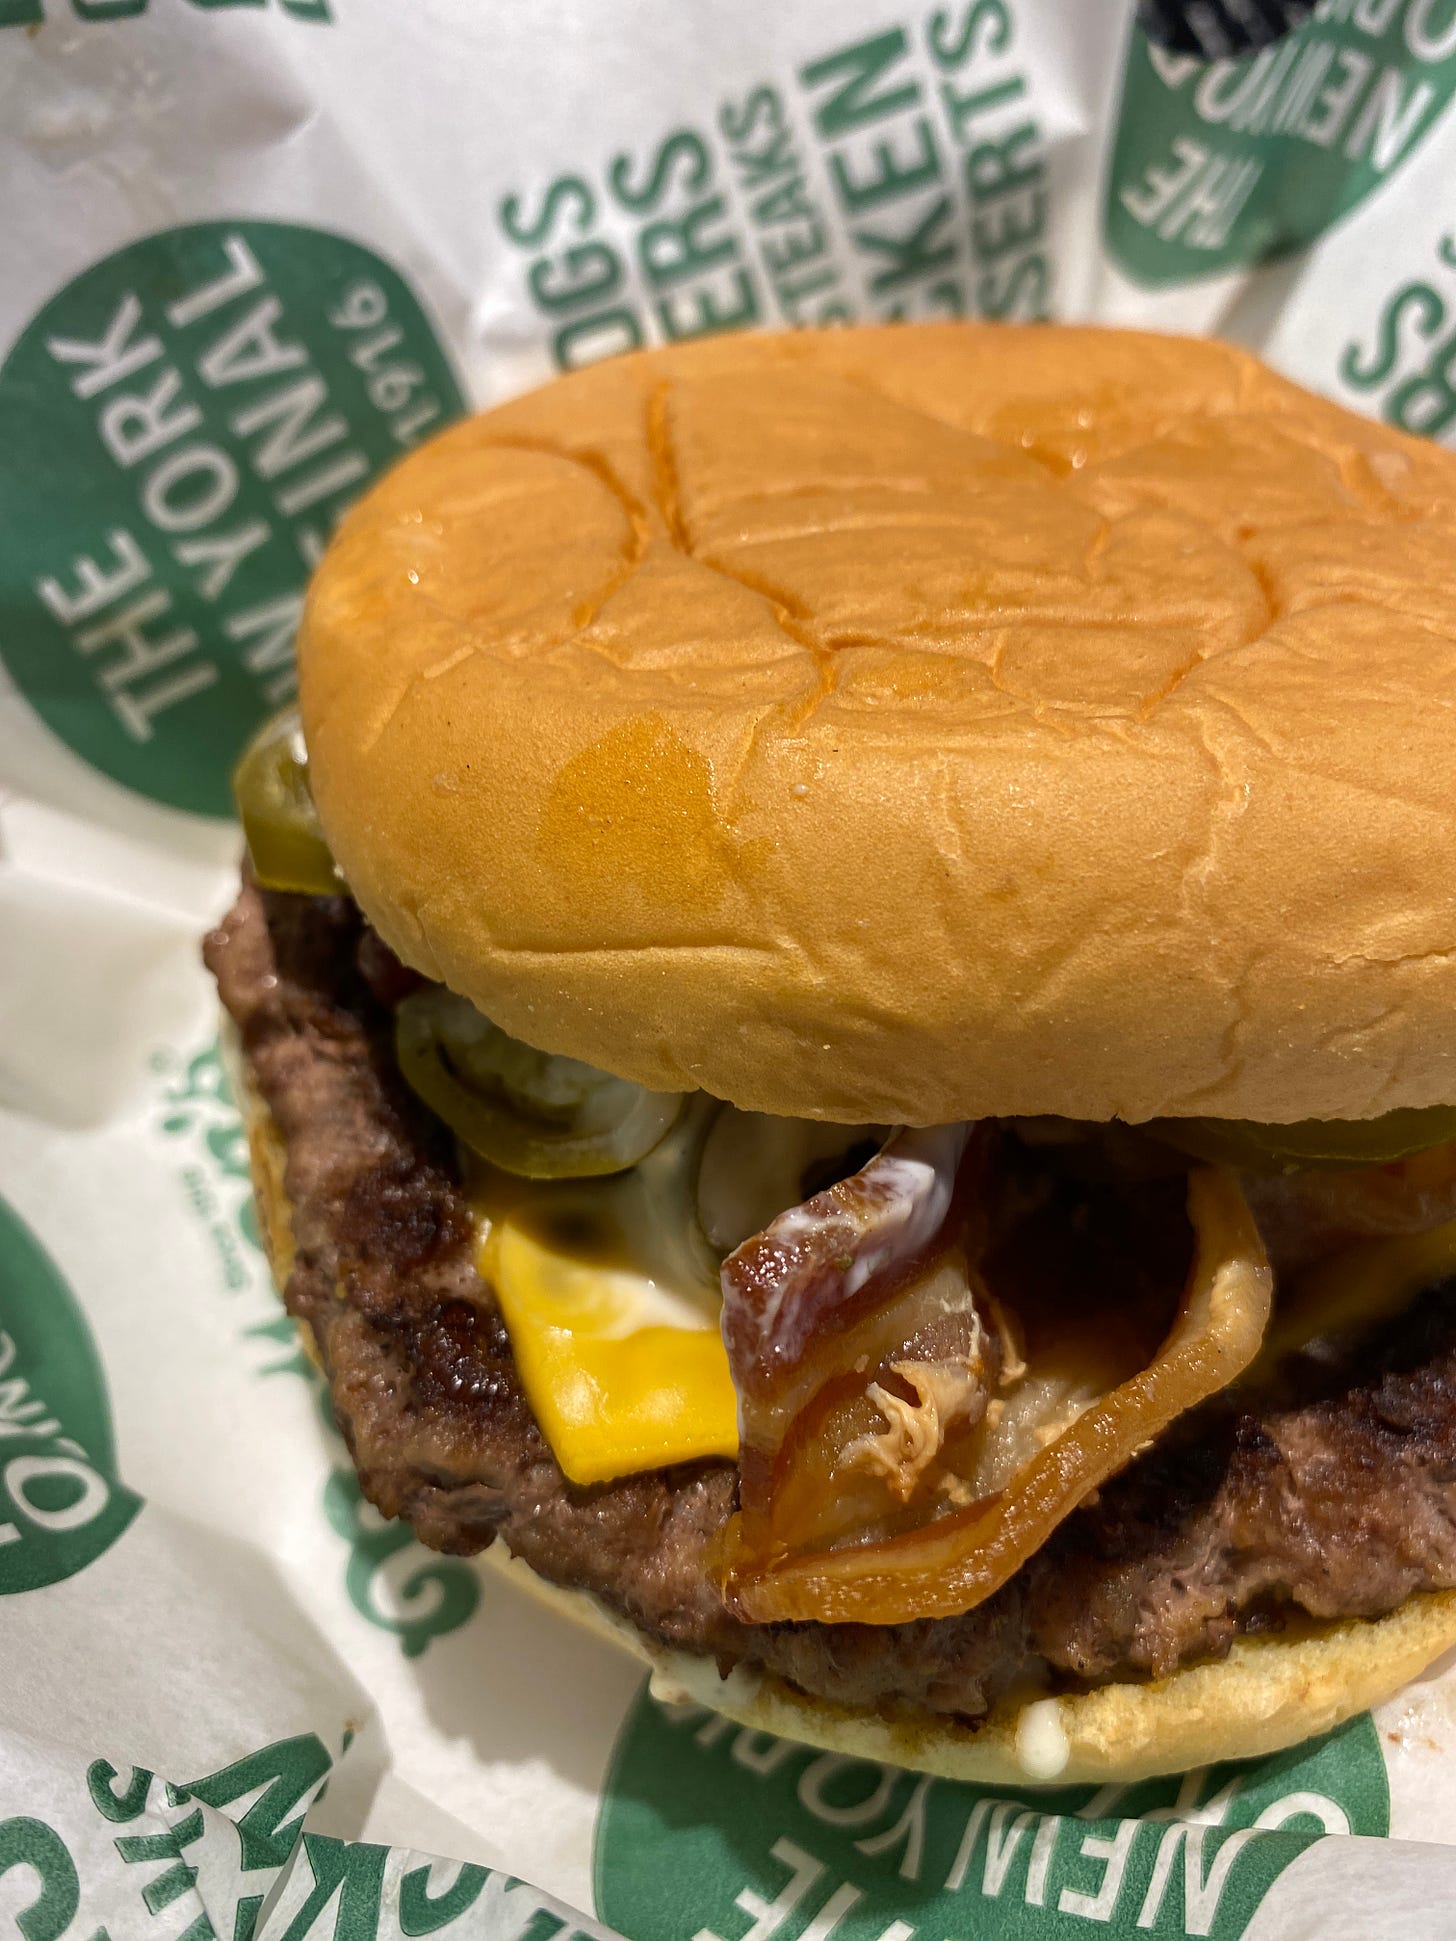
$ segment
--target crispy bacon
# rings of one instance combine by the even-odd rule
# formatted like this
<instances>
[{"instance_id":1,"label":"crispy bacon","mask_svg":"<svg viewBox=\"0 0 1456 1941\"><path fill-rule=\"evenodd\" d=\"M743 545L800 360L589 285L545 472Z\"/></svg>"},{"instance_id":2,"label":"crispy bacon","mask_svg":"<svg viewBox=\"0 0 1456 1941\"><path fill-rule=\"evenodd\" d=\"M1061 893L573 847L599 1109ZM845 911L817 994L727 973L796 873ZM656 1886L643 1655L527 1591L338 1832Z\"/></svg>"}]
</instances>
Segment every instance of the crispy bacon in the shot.
<instances>
[{"instance_id":1,"label":"crispy bacon","mask_svg":"<svg viewBox=\"0 0 1456 1941\"><path fill-rule=\"evenodd\" d=\"M1273 1277L1235 1175L1209 1167L1190 1174L1187 1200L1195 1250L1173 1327L1144 1364L1099 1391L1077 1393L1055 1377L1055 1353L1018 1365L1014 1346L1000 1356L999 1374L1014 1390L1007 1398L984 1399L999 1367L986 1353L983 1314L996 1317L989 1295L976 1302L969 1270L941 1225L945 1258L934 1274L900 1282L901 1293L857 1329L849 1350L858 1354L803 1405L803 1380L796 1385L799 1409L749 1487L746 1465L742 1513L730 1528L725 1558L725 1592L732 1609L749 1620L891 1623L959 1615L992 1594L1045 1542L1056 1525L1181 1414L1232 1381L1256 1355L1269 1317ZM947 1274L965 1290L965 1302L943 1296L940 1309L980 1351L981 1400L942 1428L939 1398L945 1341L925 1326L926 1301ZM913 1411L934 1406L940 1443L932 1464L920 1447L930 1419ZM906 1410L880 1404L875 1393L898 1375ZM877 1417L870 1445L846 1432L868 1409ZM800 1341L800 1368L834 1351ZM760 1296L757 1311L772 1318L792 1296L787 1287L780 1302ZM798 1257L822 1263L822 1252L804 1237ZM909 1328L905 1347L885 1353L884 1340ZM744 1403L744 1420L762 1434L763 1418ZM877 1444L868 1477L855 1459ZM927 1470L938 1473L931 1493L919 1485ZM874 1480L883 1499L878 1511L866 1488ZM864 1347L877 1324L882 1352Z\"/></svg>"},{"instance_id":2,"label":"crispy bacon","mask_svg":"<svg viewBox=\"0 0 1456 1941\"><path fill-rule=\"evenodd\" d=\"M968 1124L897 1132L858 1173L783 1214L730 1255L723 1268L723 1330L740 1405L742 1536L765 1557L791 1546L899 1527L906 1504L938 1480L937 1459L953 1435L973 1425L983 1415L997 1366L996 1334L983 1325L965 1261L966 1224L975 1207L966 1182L981 1169L989 1135Z\"/></svg>"},{"instance_id":3,"label":"crispy bacon","mask_svg":"<svg viewBox=\"0 0 1456 1941\"><path fill-rule=\"evenodd\" d=\"M840 1326L850 1310L864 1310L894 1290L941 1245L952 1216L958 1172L974 1127L964 1124L898 1131L860 1171L782 1214L730 1254L723 1265L723 1332L738 1392L748 1407L769 1406L787 1388L826 1328Z\"/></svg>"}]
</instances>

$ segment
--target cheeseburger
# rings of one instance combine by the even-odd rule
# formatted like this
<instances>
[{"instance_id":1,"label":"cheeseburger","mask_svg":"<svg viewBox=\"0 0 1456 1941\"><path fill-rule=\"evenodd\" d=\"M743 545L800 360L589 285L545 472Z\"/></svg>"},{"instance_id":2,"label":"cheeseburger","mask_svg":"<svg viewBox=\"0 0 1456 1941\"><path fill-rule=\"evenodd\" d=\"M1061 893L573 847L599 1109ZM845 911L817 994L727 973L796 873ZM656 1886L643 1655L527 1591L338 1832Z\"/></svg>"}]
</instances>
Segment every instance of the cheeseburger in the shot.
<instances>
[{"instance_id":1,"label":"cheeseburger","mask_svg":"<svg viewBox=\"0 0 1456 1941\"><path fill-rule=\"evenodd\" d=\"M440 1550L508 1554L543 1596L629 1645L671 1690L812 1744L990 1781L1123 1779L1283 1747L1387 1697L1456 1639L1456 457L1350 416L1221 344L1087 329L950 325L733 338L622 358L458 425L400 463L346 518L313 580L299 641L300 715L264 731L236 776L250 854L240 898L205 947L233 1023L263 1231L288 1306L322 1367L368 1498Z\"/></svg>"}]
</instances>

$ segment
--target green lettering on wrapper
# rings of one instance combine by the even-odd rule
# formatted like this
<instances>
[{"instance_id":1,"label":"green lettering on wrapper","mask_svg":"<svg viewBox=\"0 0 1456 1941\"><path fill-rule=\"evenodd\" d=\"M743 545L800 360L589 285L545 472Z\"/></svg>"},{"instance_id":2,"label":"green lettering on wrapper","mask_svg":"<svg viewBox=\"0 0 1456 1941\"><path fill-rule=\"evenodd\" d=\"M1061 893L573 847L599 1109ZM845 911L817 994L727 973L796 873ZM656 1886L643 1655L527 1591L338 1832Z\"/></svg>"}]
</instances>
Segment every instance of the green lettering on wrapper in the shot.
<instances>
[{"instance_id":1,"label":"green lettering on wrapper","mask_svg":"<svg viewBox=\"0 0 1456 1941\"><path fill-rule=\"evenodd\" d=\"M367 249L320 231L271 223L200 223L149 237L94 265L53 297L17 340L0 372L0 574L9 617L0 652L23 694L54 733L103 773L152 798L206 815L230 814L226 773L253 725L293 692L292 642L304 584L342 510L388 462L463 408L454 377L417 302L396 274Z\"/></svg>"},{"instance_id":2,"label":"green lettering on wrapper","mask_svg":"<svg viewBox=\"0 0 1456 1941\"><path fill-rule=\"evenodd\" d=\"M60 1941L79 1904L79 1881L74 1861L64 1841L54 1829L36 1818L22 1816L0 1821L0 1879L11 1869L24 1869L38 1882L34 1896L16 1914L16 1927L23 1941Z\"/></svg>"},{"instance_id":3,"label":"green lettering on wrapper","mask_svg":"<svg viewBox=\"0 0 1456 1941\"><path fill-rule=\"evenodd\" d=\"M727 102L719 110L719 125L755 232L760 263L781 315L790 324L843 322L851 316L828 220L809 187L806 163L796 143L786 100L775 87L755 87L741 103Z\"/></svg>"},{"instance_id":4,"label":"green lettering on wrapper","mask_svg":"<svg viewBox=\"0 0 1456 1941\"><path fill-rule=\"evenodd\" d=\"M458 1630L473 1615L481 1596L478 1579L467 1562L423 1550L405 1522L386 1522L364 1499L351 1465L334 1469L325 1490L323 1507L329 1522L348 1545L345 1580L351 1605L369 1623L394 1635L406 1657L418 1656L433 1638ZM160 1130L170 1138L185 1139L197 1157L180 1174L189 1208L206 1226L228 1289L249 1284L263 1250L252 1193L247 1136L230 1092L217 1044L213 1043L183 1062L171 1053L160 1053L151 1060L154 1073L166 1082L160 1098ZM300 1346L296 1324L269 1295L268 1318L245 1327L247 1338L268 1344L273 1357L256 1370L262 1377L296 1374L315 1389L325 1427L337 1437L327 1389Z\"/></svg>"},{"instance_id":5,"label":"green lettering on wrapper","mask_svg":"<svg viewBox=\"0 0 1456 1941\"><path fill-rule=\"evenodd\" d=\"M1379 393L1379 411L1384 420L1411 434L1441 438L1456 421L1456 233L1441 237L1429 280L1413 280L1400 285L1387 299L1376 327L1374 344L1348 343L1337 367L1342 380L1361 393Z\"/></svg>"},{"instance_id":6,"label":"green lettering on wrapper","mask_svg":"<svg viewBox=\"0 0 1456 1941\"><path fill-rule=\"evenodd\" d=\"M673 341L776 319L795 326L927 317L1043 318L1053 303L1050 197L1041 124L1033 108L1033 67L1019 64L1017 14L1010 0L961 0L930 12L916 29L893 25L801 61L792 87L765 79L718 103L714 133L686 126L612 157L599 178L586 167L558 174L541 188L505 196L497 211L503 234L525 255L524 280L556 367L567 370L655 341Z\"/></svg>"},{"instance_id":7,"label":"green lettering on wrapper","mask_svg":"<svg viewBox=\"0 0 1456 1941\"><path fill-rule=\"evenodd\" d=\"M152 0L70 0L67 8L61 0L0 0L0 29L15 25L38 26L47 18L47 3L52 19L74 16L84 22L109 21L146 14ZM283 12L296 19L327 24L332 22L329 0L275 0ZM187 0L192 7L209 11L227 8L265 6L269 0Z\"/></svg>"},{"instance_id":8,"label":"green lettering on wrapper","mask_svg":"<svg viewBox=\"0 0 1456 1941\"><path fill-rule=\"evenodd\" d=\"M1456 87L1456 16L1444 0L1324 0L1307 24L1255 55L1210 64L1161 51L1136 31L1130 47L1105 215L1108 248L1128 275L1147 286L1161 286L1281 257L1305 247L1357 205L1398 168L1440 116Z\"/></svg>"},{"instance_id":9,"label":"green lettering on wrapper","mask_svg":"<svg viewBox=\"0 0 1456 1941\"><path fill-rule=\"evenodd\" d=\"M64 1277L39 1242L4 1201L0 1199L0 1594L33 1590L68 1578L89 1565L120 1537L140 1508L141 1499L119 1480L103 1369L83 1314Z\"/></svg>"},{"instance_id":10,"label":"green lettering on wrapper","mask_svg":"<svg viewBox=\"0 0 1456 1941\"><path fill-rule=\"evenodd\" d=\"M1242 1933L1273 1880L1311 1843L1329 1833L1385 1834L1389 1827L1388 1788L1377 1735L1367 1715L1312 1743L1268 1759L1124 1785L1024 1790L963 1785L789 1744L694 1707L666 1710L643 1695L619 1738L598 1830L595 1867L598 1908L609 1925L642 1941L695 1934L699 1941L823 1941L943 1941L946 1935L990 1933L1039 1941L1083 1935L1092 1921L1114 1937L1208 1935L1227 1941Z\"/></svg>"},{"instance_id":11,"label":"green lettering on wrapper","mask_svg":"<svg viewBox=\"0 0 1456 1941\"><path fill-rule=\"evenodd\" d=\"M967 305L956 270L958 253L953 204L945 189L945 167L939 138L923 107L924 89L915 68L909 36L896 27L845 46L802 67L798 77L810 106L815 130L826 145L830 178L852 243L865 265L869 300L885 318L932 314L964 315Z\"/></svg>"}]
</instances>

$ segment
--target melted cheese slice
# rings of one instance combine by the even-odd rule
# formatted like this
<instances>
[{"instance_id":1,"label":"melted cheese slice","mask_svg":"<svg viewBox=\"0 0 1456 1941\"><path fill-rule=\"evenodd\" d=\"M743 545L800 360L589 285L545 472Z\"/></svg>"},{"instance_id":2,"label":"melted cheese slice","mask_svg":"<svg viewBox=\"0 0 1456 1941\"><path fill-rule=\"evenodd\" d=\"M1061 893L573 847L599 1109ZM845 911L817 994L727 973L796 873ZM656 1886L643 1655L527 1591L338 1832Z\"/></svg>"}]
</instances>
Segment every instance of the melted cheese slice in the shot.
<instances>
[{"instance_id":1,"label":"melted cheese slice","mask_svg":"<svg viewBox=\"0 0 1456 1941\"><path fill-rule=\"evenodd\" d=\"M654 1254L649 1212L630 1178L591 1185L531 1188L514 1181L508 1191L477 1195L481 1276L494 1287L510 1335L527 1398L564 1473L574 1483L589 1484L677 1462L738 1454L737 1408L714 1297L702 1290L680 1288Z\"/></svg>"}]
</instances>

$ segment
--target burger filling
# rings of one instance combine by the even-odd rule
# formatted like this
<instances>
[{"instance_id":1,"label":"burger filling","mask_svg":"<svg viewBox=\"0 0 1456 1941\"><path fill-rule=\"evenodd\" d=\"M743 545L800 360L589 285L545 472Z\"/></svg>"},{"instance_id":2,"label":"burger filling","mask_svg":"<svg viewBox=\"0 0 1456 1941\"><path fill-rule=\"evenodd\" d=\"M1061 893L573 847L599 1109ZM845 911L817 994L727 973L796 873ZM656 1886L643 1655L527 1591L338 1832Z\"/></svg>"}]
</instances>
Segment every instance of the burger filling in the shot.
<instances>
[{"instance_id":1,"label":"burger filling","mask_svg":"<svg viewBox=\"0 0 1456 1941\"><path fill-rule=\"evenodd\" d=\"M437 1547L469 1553L500 1537L549 1579L593 1593L652 1636L844 1703L980 1716L1011 1683L1136 1677L1225 1652L1238 1632L1388 1612L1414 1591L1456 1586L1456 1154L1451 1113L1403 1113L1366 1125L1272 1127L1177 1121L1139 1129L1038 1119L912 1129L771 1120L699 1096L666 1096L518 1044L458 997L399 966L338 889L300 784L297 745L274 740L253 763L244 803L254 864L280 888L249 883L206 951L278 1135L289 1231L271 1236L287 1267L286 1300L316 1345L367 1494Z\"/></svg>"}]
</instances>

